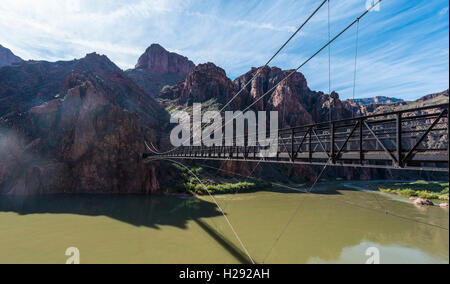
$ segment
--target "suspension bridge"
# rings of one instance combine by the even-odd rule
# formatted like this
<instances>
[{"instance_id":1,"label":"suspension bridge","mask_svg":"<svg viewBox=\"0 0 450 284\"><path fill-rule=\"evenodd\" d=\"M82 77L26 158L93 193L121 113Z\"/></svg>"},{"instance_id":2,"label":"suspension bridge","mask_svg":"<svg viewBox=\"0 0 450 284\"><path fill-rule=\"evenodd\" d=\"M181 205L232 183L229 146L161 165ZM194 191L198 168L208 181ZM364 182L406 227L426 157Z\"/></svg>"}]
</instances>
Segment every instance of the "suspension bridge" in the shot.
<instances>
[{"instance_id":1,"label":"suspension bridge","mask_svg":"<svg viewBox=\"0 0 450 284\"><path fill-rule=\"evenodd\" d=\"M278 144L276 154L270 157L264 157L260 153L268 147L259 145L253 146L246 146L250 143L248 136L244 137L245 146L183 146L167 153L158 154L154 153L143 154L146 159L164 158L194 160L222 160L295 164L321 165L394 169L437 171L449 171L449 103L403 110L360 117L293 127L277 130Z\"/></svg>"}]
</instances>

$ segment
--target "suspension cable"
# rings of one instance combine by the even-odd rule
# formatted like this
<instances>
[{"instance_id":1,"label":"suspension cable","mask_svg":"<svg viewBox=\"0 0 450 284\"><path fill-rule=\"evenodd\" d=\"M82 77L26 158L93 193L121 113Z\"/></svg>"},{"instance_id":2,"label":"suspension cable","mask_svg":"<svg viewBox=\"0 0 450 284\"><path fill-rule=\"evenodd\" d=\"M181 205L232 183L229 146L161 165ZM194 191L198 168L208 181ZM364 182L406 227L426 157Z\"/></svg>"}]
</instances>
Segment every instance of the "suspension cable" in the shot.
<instances>
[{"instance_id":1,"label":"suspension cable","mask_svg":"<svg viewBox=\"0 0 450 284\"><path fill-rule=\"evenodd\" d=\"M328 67L329 89L330 102L329 111L329 120L331 123L332 119L332 106L331 87L331 45L329 45L328 48ZM331 37L331 33L330 14L330 1L328 0L328 41L330 41Z\"/></svg>"},{"instance_id":2,"label":"suspension cable","mask_svg":"<svg viewBox=\"0 0 450 284\"><path fill-rule=\"evenodd\" d=\"M359 19L357 23L356 34L355 53L354 67L354 71L353 90L353 101L355 101L356 85L357 67L358 48L359 34ZM352 106L352 118L354 118L354 110Z\"/></svg>"}]
</instances>

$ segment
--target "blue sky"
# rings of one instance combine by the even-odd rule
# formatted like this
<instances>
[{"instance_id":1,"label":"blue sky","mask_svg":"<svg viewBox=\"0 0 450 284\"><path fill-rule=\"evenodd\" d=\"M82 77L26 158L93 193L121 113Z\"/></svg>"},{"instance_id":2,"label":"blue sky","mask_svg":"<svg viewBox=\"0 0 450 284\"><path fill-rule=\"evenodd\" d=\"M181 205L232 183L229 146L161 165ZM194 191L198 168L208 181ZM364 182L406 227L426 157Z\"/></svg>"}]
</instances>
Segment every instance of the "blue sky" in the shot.
<instances>
[{"instance_id":1,"label":"blue sky","mask_svg":"<svg viewBox=\"0 0 450 284\"><path fill-rule=\"evenodd\" d=\"M93 51L106 55L120 67L126 69L134 66L140 54L152 43L159 43L167 49L187 56L197 64L210 61L225 69L229 77L233 78L246 72L253 66L262 66L279 47L319 4L321 0L122 0L3 0L0 9L0 43L22 58L53 61L79 58ZM361 21L359 47L356 99L380 95L399 97L405 99L415 99L423 95L447 89L449 84L449 13L447 0L383 0L379 10L372 12ZM294 68L311 55L327 41L327 6L324 6L305 28L271 64L284 69ZM355 43L355 29L351 29L331 47L332 88L344 98L352 98ZM337 33L364 11L367 0L330 0L332 36ZM300 70L306 77L311 89L328 92L328 54L326 50Z\"/></svg>"}]
</instances>

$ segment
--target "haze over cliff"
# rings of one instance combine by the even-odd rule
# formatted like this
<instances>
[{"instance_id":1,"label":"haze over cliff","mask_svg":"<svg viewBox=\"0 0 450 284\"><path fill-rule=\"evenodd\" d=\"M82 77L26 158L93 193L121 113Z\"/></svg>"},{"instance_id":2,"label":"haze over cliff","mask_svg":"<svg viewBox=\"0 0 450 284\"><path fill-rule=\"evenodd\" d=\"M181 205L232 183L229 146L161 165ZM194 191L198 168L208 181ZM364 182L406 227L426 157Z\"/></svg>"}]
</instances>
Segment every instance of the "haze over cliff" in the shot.
<instances>
[{"instance_id":1,"label":"haze over cliff","mask_svg":"<svg viewBox=\"0 0 450 284\"><path fill-rule=\"evenodd\" d=\"M0 193L7 194L84 193L147 193L156 192L160 189L157 174L159 167L143 164L141 154L146 151L143 141L147 140L156 143L156 139L167 123L168 117L163 108L131 80L113 63L107 57L96 54L89 54L82 59L64 62L27 61L14 66L0 68Z\"/></svg>"}]
</instances>

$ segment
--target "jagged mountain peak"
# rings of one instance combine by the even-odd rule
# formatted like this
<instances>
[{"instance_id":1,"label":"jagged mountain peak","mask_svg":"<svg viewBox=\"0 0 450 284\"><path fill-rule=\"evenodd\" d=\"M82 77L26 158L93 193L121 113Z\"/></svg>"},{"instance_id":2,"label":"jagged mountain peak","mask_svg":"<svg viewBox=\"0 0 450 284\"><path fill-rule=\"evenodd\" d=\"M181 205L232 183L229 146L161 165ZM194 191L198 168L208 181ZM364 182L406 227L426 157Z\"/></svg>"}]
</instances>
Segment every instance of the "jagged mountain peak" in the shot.
<instances>
[{"instance_id":1,"label":"jagged mountain peak","mask_svg":"<svg viewBox=\"0 0 450 284\"><path fill-rule=\"evenodd\" d=\"M181 81L185 80L189 73L195 68L195 64L186 57L183 56L176 53L170 52L160 45L155 43L151 45L146 49L145 53L141 55L134 69L127 70L126 74L149 95L153 97L158 97L164 86L172 86Z\"/></svg>"},{"instance_id":2,"label":"jagged mountain peak","mask_svg":"<svg viewBox=\"0 0 450 284\"><path fill-rule=\"evenodd\" d=\"M196 65L186 57L176 53L170 52L158 44L152 44L146 49L145 53L141 55L135 68L136 69L143 69L148 71L152 74L176 74L185 78L189 73Z\"/></svg>"}]
</instances>

